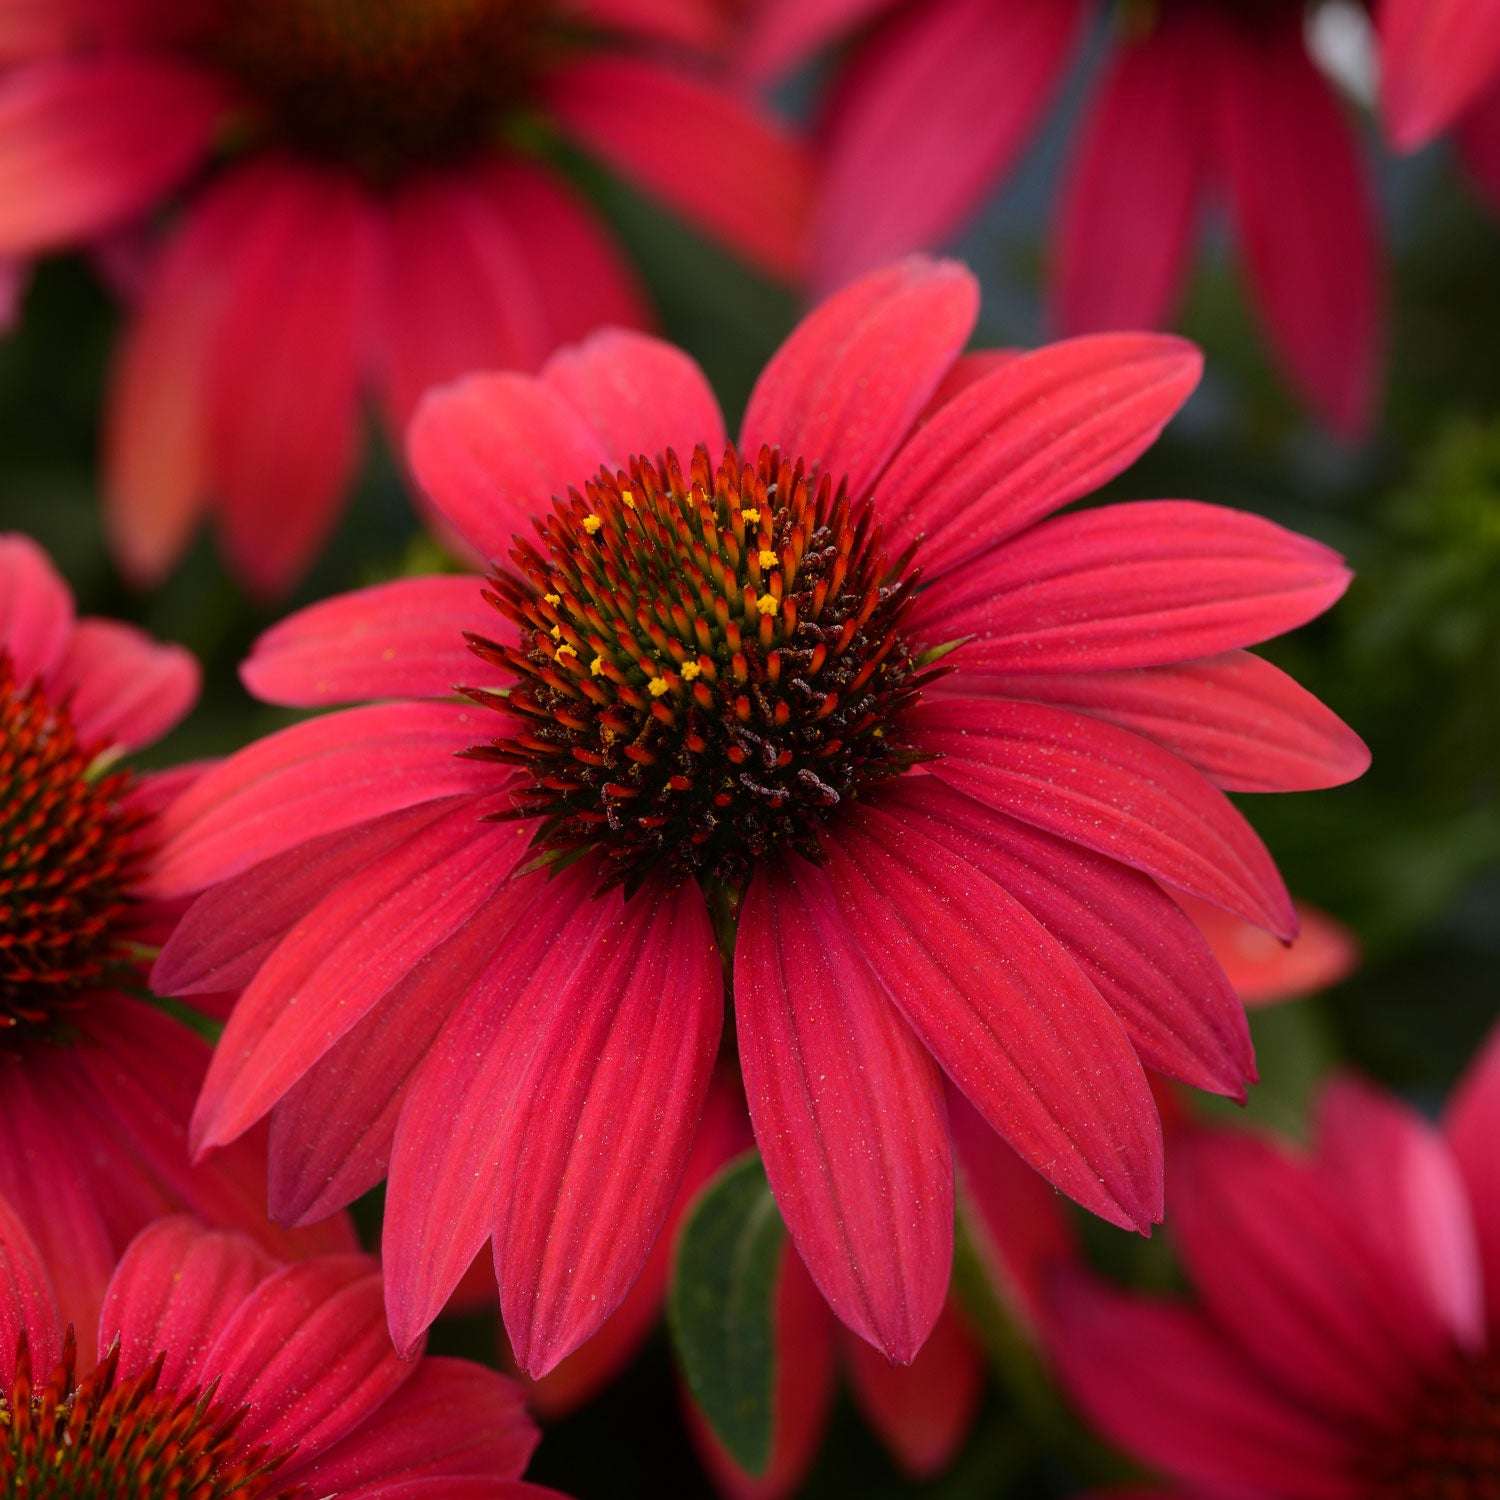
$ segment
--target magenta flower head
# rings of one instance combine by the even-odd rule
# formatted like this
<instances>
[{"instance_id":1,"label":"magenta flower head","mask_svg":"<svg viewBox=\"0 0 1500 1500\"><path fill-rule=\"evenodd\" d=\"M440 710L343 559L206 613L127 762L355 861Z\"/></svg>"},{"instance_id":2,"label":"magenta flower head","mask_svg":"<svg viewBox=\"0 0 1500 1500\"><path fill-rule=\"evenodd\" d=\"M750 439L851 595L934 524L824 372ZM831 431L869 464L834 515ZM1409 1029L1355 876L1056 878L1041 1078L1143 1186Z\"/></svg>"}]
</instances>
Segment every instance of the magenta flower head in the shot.
<instances>
[{"instance_id":1,"label":"magenta flower head","mask_svg":"<svg viewBox=\"0 0 1500 1500\"><path fill-rule=\"evenodd\" d=\"M199 670L191 654L115 621L75 617L71 595L42 550L25 538L0 533L0 1142L0 1190L48 1257L65 1317L77 1324L84 1355L92 1353L92 1310L125 1242L165 1208L189 1209L203 1218L246 1231L280 1254L350 1243L342 1222L290 1237L265 1221L265 1145L260 1133L196 1168L189 1166L186 1125L210 1055L205 1041L143 998L150 956L171 930L180 908L145 896L161 841L159 812L203 767L145 774L131 772L126 758L170 729L198 697Z\"/></svg>"},{"instance_id":2,"label":"magenta flower head","mask_svg":"<svg viewBox=\"0 0 1500 1500\"><path fill-rule=\"evenodd\" d=\"M1194 1295L1166 1303L1112 1290L1082 1271L1070 1271L1055 1287L1051 1340L1065 1381L1098 1427L1127 1450L1190 1488L1184 1494L1234 1494L1248 1500L1489 1500L1500 1472L1500 1183L1494 1146L1500 1131L1500 1033L1494 1034L1435 1128L1402 1103L1356 1080L1338 1081L1323 1096L1314 1146L1307 1152L1250 1132L1206 1131L1186 1137L1173 1159L1170 1225Z\"/></svg>"},{"instance_id":3,"label":"magenta flower head","mask_svg":"<svg viewBox=\"0 0 1500 1500\"><path fill-rule=\"evenodd\" d=\"M557 166L567 143L593 154L773 275L798 270L809 177L799 148L765 116L706 77L693 54L719 48L720 0L102 0L12 3L0 10L0 265L126 229L181 203L132 313L112 374L105 428L105 483L111 541L124 570L142 584L155 582L175 563L203 513L215 516L232 570L259 593L285 591L310 564L334 521L358 456L361 396L369 392L398 432L426 387L480 367L535 368L554 347L604 323L643 323L646 307L612 239Z\"/></svg>"},{"instance_id":4,"label":"magenta flower head","mask_svg":"<svg viewBox=\"0 0 1500 1500\"><path fill-rule=\"evenodd\" d=\"M195 1500L290 1500L337 1495L343 1500L428 1496L454 1500L544 1500L554 1492L518 1481L538 1439L516 1385L493 1371L457 1359L397 1359L383 1327L379 1268L364 1256L341 1253L283 1265L242 1235L208 1230L188 1218L160 1219L130 1243L94 1310L99 1358L83 1354L75 1330L60 1314L47 1262L5 1200L0 1199L0 1483L8 1495L115 1497L193 1496ZM91 1323L86 1347L97 1344Z\"/></svg>"},{"instance_id":5,"label":"magenta flower head","mask_svg":"<svg viewBox=\"0 0 1500 1500\"><path fill-rule=\"evenodd\" d=\"M1309 619L1337 599L1350 576L1335 553L1255 516L1182 500L1056 513L1132 462L1196 385L1200 357L1180 340L1148 335L1098 336L1015 356L959 357L976 317L977 286L961 266L917 260L870 274L798 326L757 383L737 444L691 359L644 336L607 332L554 358L540 376L478 375L427 397L410 434L413 467L450 524L494 565L488 577L400 581L311 607L265 635L244 670L252 691L283 704L394 700L313 719L253 745L205 776L175 804L156 889L176 894L222 883L195 906L155 972L167 994L244 987L200 1099L197 1144L223 1144L272 1113L272 1211L291 1223L318 1218L389 1175L384 1254L392 1329L402 1348L419 1335L487 1237L493 1242L507 1328L520 1366L542 1374L598 1326L631 1286L673 1201L720 1044L727 974L751 1119L781 1211L816 1283L843 1321L898 1361L914 1357L942 1308L952 1256L953 1182L944 1074L1002 1137L1061 1190L1114 1223L1146 1229L1161 1213L1161 1133L1144 1066L1238 1097L1254 1072L1243 1008L1165 882L1290 938L1296 920L1268 853L1221 791L1321 786L1359 774L1367 758L1359 739L1280 672L1241 649Z\"/></svg>"}]
</instances>

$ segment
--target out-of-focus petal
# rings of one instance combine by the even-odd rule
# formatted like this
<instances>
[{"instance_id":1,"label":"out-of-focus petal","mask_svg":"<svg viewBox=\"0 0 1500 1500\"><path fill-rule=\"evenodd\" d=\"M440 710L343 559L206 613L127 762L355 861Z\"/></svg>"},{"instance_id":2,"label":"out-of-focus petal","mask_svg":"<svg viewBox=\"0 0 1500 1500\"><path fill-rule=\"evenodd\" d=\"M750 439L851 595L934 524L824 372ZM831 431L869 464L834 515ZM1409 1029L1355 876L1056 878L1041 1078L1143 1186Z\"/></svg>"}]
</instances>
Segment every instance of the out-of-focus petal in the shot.
<instances>
[{"instance_id":1,"label":"out-of-focus petal","mask_svg":"<svg viewBox=\"0 0 1500 1500\"><path fill-rule=\"evenodd\" d=\"M1443 1127L1467 1186L1479 1244L1484 1283L1487 1289L1489 1321L1492 1338L1500 1337L1500 1251L1500 1155L1495 1146L1500 1137L1500 1030L1494 1031L1470 1066L1449 1102Z\"/></svg>"},{"instance_id":2,"label":"out-of-focus petal","mask_svg":"<svg viewBox=\"0 0 1500 1500\"><path fill-rule=\"evenodd\" d=\"M1500 66L1500 4L1495 0L1381 0L1377 12L1381 49L1381 103L1390 140L1399 150L1410 151L1428 142L1454 120L1494 78Z\"/></svg>"},{"instance_id":3,"label":"out-of-focus petal","mask_svg":"<svg viewBox=\"0 0 1500 1500\"><path fill-rule=\"evenodd\" d=\"M18 533L0 533L0 648L8 654L18 685L27 687L36 679L49 677L64 658L74 629L74 609L70 592L43 549L29 537Z\"/></svg>"},{"instance_id":4,"label":"out-of-focus petal","mask_svg":"<svg viewBox=\"0 0 1500 1500\"><path fill-rule=\"evenodd\" d=\"M53 687L66 698L74 726L83 741L101 741L133 750L151 744L179 722L197 700L202 676L196 658L184 647L160 643L134 627L110 620L89 618L79 621L69 640L67 654L57 668Z\"/></svg>"}]
</instances>

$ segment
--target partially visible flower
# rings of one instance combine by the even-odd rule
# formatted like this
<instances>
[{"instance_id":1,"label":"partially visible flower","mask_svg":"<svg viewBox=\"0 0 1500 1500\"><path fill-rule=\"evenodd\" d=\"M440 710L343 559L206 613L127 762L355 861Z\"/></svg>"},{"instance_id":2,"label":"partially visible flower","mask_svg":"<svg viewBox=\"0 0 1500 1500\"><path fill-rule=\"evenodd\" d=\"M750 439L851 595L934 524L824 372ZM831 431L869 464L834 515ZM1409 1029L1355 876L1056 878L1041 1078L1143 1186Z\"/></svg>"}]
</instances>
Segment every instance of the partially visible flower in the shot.
<instances>
[{"instance_id":1,"label":"partially visible flower","mask_svg":"<svg viewBox=\"0 0 1500 1500\"><path fill-rule=\"evenodd\" d=\"M1500 1136L1500 1035L1498 1030L1459 1085L1438 1128L1395 1099L1354 1080L1334 1083L1323 1098L1316 1143L1309 1153L1245 1131L1183 1131L1173 1145L1169 1222L1194 1294L1166 1302L1113 1290L1080 1270L1060 1275L1049 1314L1053 1351L1066 1384L1101 1431L1143 1462L1204 1493L1254 1500L1488 1500L1500 1479L1500 1183L1495 1146Z\"/></svg>"},{"instance_id":2,"label":"partially visible flower","mask_svg":"<svg viewBox=\"0 0 1500 1500\"><path fill-rule=\"evenodd\" d=\"M801 151L761 115L708 80L692 54L713 44L723 21L716 0L181 0L0 0L0 215L0 262L75 244L182 202L114 362L105 426L105 472L110 538L126 573L147 584L171 568L206 509L216 515L231 568L260 593L282 592L308 567L332 524L360 451L360 396L370 388L397 433L427 386L480 367L535 368L554 347L603 323L640 323L648 315L611 239L557 168L565 140L585 148L771 273L792 276L800 265L807 182Z\"/></svg>"},{"instance_id":3,"label":"partially visible flower","mask_svg":"<svg viewBox=\"0 0 1500 1500\"><path fill-rule=\"evenodd\" d=\"M1351 931L1331 916L1302 902L1297 903L1300 931L1291 944L1279 942L1267 932L1207 903L1183 897L1180 902L1202 932L1240 998L1247 1006L1255 1007L1316 993L1345 979L1359 965L1359 944Z\"/></svg>"},{"instance_id":4,"label":"partially visible flower","mask_svg":"<svg viewBox=\"0 0 1500 1500\"><path fill-rule=\"evenodd\" d=\"M46 1259L7 1203L0 1198L0 1488L8 1495L130 1497L191 1495L196 1500L297 1500L314 1495L347 1500L408 1500L419 1495L450 1500L542 1500L552 1492L518 1480L538 1440L516 1385L492 1370L451 1358L398 1359L385 1334L378 1267L360 1254L329 1255L283 1265L242 1235L208 1230L186 1217L161 1219L134 1238L115 1268L84 1337L62 1319Z\"/></svg>"},{"instance_id":5,"label":"partially visible flower","mask_svg":"<svg viewBox=\"0 0 1500 1500\"><path fill-rule=\"evenodd\" d=\"M434 1316L487 1238L493 1243L506 1325L520 1366L543 1375L601 1324L639 1275L677 1193L720 1045L727 969L748 1105L770 1181L799 1254L839 1317L895 1360L915 1356L944 1306L952 1257L953 1179L943 1072L1027 1162L1098 1215L1145 1230L1160 1213L1160 1126L1144 1067L1238 1097L1254 1073L1245 1013L1204 941L1158 881L1217 903L1290 939L1297 919L1267 851L1222 792L1325 786L1360 774L1369 756L1348 727L1273 667L1243 650L1329 608L1350 577L1336 553L1255 516L1194 502L1152 501L1057 514L1143 452L1197 382L1200 357L1182 341L1150 334L1091 337L1007 359L959 359L977 312L977 287L960 266L916 260L865 277L804 320L760 378L735 447L700 370L682 353L639 335L609 332L554 357L540 377L478 376L428 397L411 430L412 465L451 525L496 566L488 578L410 579L315 605L264 636L243 674L260 697L300 705L400 699L322 716L254 744L206 775L175 804L154 888L172 896L206 888L155 970L166 993L244 988L203 1089L196 1142L219 1145L272 1114L272 1211L291 1223L324 1215L389 1175L384 1245L392 1330L404 1348Z\"/></svg>"},{"instance_id":6,"label":"partially visible flower","mask_svg":"<svg viewBox=\"0 0 1500 1500\"><path fill-rule=\"evenodd\" d=\"M169 933L180 909L143 896L160 845L159 809L202 771L200 767L150 774L131 773L123 757L157 739L189 709L198 694L199 672L190 654L111 620L75 617L70 594L41 549L22 535L0 534L0 1142L0 1187L52 1264L65 1317L78 1324L85 1355L91 1351L92 1308L126 1240L164 1211L185 1207L211 1221L244 1230L281 1254L353 1243L342 1221L290 1235L265 1221L264 1136L249 1138L197 1168L190 1165L186 1125L210 1057L206 1042L145 998L146 972L155 949Z\"/></svg>"},{"instance_id":7,"label":"partially visible flower","mask_svg":"<svg viewBox=\"0 0 1500 1500\"><path fill-rule=\"evenodd\" d=\"M814 226L814 271L825 288L880 261L945 241L1003 178L1037 123L1073 53L1085 16L1109 14L1116 36L1081 125L1063 185L1051 269L1053 325L1061 333L1168 326L1176 316L1207 202L1225 200L1251 295L1292 382L1323 419L1344 435L1360 436L1373 416L1383 344L1379 232L1371 189L1341 103L1306 51L1303 0L1132 0L1117 9L1080 0L774 0L756 9L746 55L773 72L857 23L875 22L840 73L823 127L825 162Z\"/></svg>"}]
</instances>

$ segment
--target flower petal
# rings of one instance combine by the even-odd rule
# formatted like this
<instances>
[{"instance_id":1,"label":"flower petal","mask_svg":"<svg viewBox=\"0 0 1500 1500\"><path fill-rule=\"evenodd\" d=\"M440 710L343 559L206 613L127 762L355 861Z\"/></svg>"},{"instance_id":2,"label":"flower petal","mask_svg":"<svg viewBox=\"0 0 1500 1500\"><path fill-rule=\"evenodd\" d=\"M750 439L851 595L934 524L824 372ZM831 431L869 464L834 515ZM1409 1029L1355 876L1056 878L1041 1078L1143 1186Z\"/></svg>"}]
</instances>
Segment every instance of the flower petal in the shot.
<instances>
[{"instance_id":1,"label":"flower petal","mask_svg":"<svg viewBox=\"0 0 1500 1500\"><path fill-rule=\"evenodd\" d=\"M953 1170L941 1076L867 967L849 933L823 871L798 865L761 871L752 881L741 914L735 952L735 1011L747 1100L771 1188L802 1259L838 1317L888 1358L906 1365L917 1356L943 1307L952 1262Z\"/></svg>"},{"instance_id":2,"label":"flower petal","mask_svg":"<svg viewBox=\"0 0 1500 1500\"><path fill-rule=\"evenodd\" d=\"M442 703L400 703L351 709L309 720L261 739L207 771L161 818L162 851L148 881L151 893L170 897L195 892L326 833L347 829L393 811L463 792L480 795L497 789L496 768L460 756L484 736L484 713L476 707Z\"/></svg>"},{"instance_id":3,"label":"flower petal","mask_svg":"<svg viewBox=\"0 0 1500 1500\"><path fill-rule=\"evenodd\" d=\"M753 456L763 444L829 472L835 484L846 478L852 495L860 496L870 488L910 430L967 339L977 314L978 286L971 274L956 263L915 258L870 274L829 299L804 318L763 371L751 395L743 426L742 450Z\"/></svg>"},{"instance_id":4,"label":"flower petal","mask_svg":"<svg viewBox=\"0 0 1500 1500\"><path fill-rule=\"evenodd\" d=\"M955 395L905 443L876 488L876 509L900 545L922 536L921 558L924 575L933 579L1117 476L1147 449L1197 385L1203 356L1186 341L1161 335L1115 334L1072 339L1001 360Z\"/></svg>"},{"instance_id":5,"label":"flower petal","mask_svg":"<svg viewBox=\"0 0 1500 1500\"><path fill-rule=\"evenodd\" d=\"M1105 719L1151 739L1187 761L1223 790L1241 792L1299 791L1341 785L1365 773L1371 756L1363 741L1327 707L1272 664L1247 652L1236 651L1173 665L1107 672L985 674L962 681L962 691L1049 703Z\"/></svg>"},{"instance_id":6,"label":"flower petal","mask_svg":"<svg viewBox=\"0 0 1500 1500\"><path fill-rule=\"evenodd\" d=\"M1118 1019L1065 951L1025 909L947 841L947 831L930 810L931 791L916 784L891 791L840 826L840 837L826 846L826 868L842 920L866 962L954 1082L1016 1150L1060 1189L1112 1223L1144 1230L1161 1215L1161 1140L1159 1119L1144 1074Z\"/></svg>"},{"instance_id":7,"label":"flower petal","mask_svg":"<svg viewBox=\"0 0 1500 1500\"><path fill-rule=\"evenodd\" d=\"M488 673L467 645L466 634L474 633L509 644L515 643L515 627L482 598L483 581L475 576L439 576L396 579L323 600L285 618L258 637L240 673L247 690L263 701L302 707L317 707L377 698L449 697L460 683L473 683Z\"/></svg>"},{"instance_id":8,"label":"flower petal","mask_svg":"<svg viewBox=\"0 0 1500 1500\"><path fill-rule=\"evenodd\" d=\"M840 37L856 29L887 6L889 0L764 0L750 9L745 22L745 35L739 40L736 50L738 64L753 81L762 84L771 83Z\"/></svg>"},{"instance_id":9,"label":"flower petal","mask_svg":"<svg viewBox=\"0 0 1500 1500\"><path fill-rule=\"evenodd\" d=\"M1218 33L1201 26L1190 7L1165 12L1142 38L1120 40L1080 127L1066 175L1053 251L1052 322L1065 333L1159 327L1169 322L1188 272L1196 217L1210 161L1200 122L1210 102L1203 96L1205 47Z\"/></svg>"},{"instance_id":10,"label":"flower petal","mask_svg":"<svg viewBox=\"0 0 1500 1500\"><path fill-rule=\"evenodd\" d=\"M1372 189L1354 137L1337 98L1306 52L1301 15L1288 11L1285 23L1234 34L1233 44L1220 47L1214 99L1219 111L1219 142L1232 210L1252 292L1292 379L1336 432L1351 438L1363 436L1374 415L1384 339L1379 225Z\"/></svg>"},{"instance_id":11,"label":"flower petal","mask_svg":"<svg viewBox=\"0 0 1500 1500\"><path fill-rule=\"evenodd\" d=\"M939 754L933 772L977 800L1230 910L1288 940L1296 934L1295 914L1280 877L1259 838L1226 797L1183 762L1150 741L1104 722L1046 706L1001 700L932 699L917 706L909 718L920 745Z\"/></svg>"},{"instance_id":12,"label":"flower petal","mask_svg":"<svg viewBox=\"0 0 1500 1500\"><path fill-rule=\"evenodd\" d=\"M0 533L0 648L8 654L18 685L25 687L36 679L50 677L64 658L74 629L74 612L71 594L44 550L28 537L18 533Z\"/></svg>"},{"instance_id":13,"label":"flower petal","mask_svg":"<svg viewBox=\"0 0 1500 1500\"><path fill-rule=\"evenodd\" d=\"M135 1238L122 1257L107 1290L99 1320L99 1348L107 1350L117 1337L120 1343L120 1375L126 1379L145 1371L159 1355L164 1356L160 1382L165 1389L190 1389L202 1382L202 1361L239 1305L276 1267L264 1251L243 1235L207 1230L195 1220L184 1216L158 1220Z\"/></svg>"},{"instance_id":14,"label":"flower petal","mask_svg":"<svg viewBox=\"0 0 1500 1500\"><path fill-rule=\"evenodd\" d=\"M0 84L0 255L31 254L90 237L152 207L206 155L228 103L212 73L156 57L119 54L49 60L11 70Z\"/></svg>"},{"instance_id":15,"label":"flower petal","mask_svg":"<svg viewBox=\"0 0 1500 1500\"><path fill-rule=\"evenodd\" d=\"M1296 903L1299 934L1289 945L1278 941L1263 930L1205 902L1178 893L1176 897L1206 940L1242 1002L1252 1007L1316 993L1341 981L1359 965L1359 949L1354 935L1334 918L1302 902Z\"/></svg>"},{"instance_id":16,"label":"flower petal","mask_svg":"<svg viewBox=\"0 0 1500 1500\"><path fill-rule=\"evenodd\" d=\"M9 1389L15 1373L14 1361L22 1334L27 1339L34 1375L44 1380L61 1354L63 1332L56 1299L42 1258L27 1229L8 1202L0 1196L0 1378Z\"/></svg>"},{"instance_id":17,"label":"flower petal","mask_svg":"<svg viewBox=\"0 0 1500 1500\"><path fill-rule=\"evenodd\" d=\"M1411 151L1431 140L1456 118L1494 78L1500 63L1500 4L1495 0L1382 0L1377 10L1381 50L1381 105L1390 138L1398 150Z\"/></svg>"},{"instance_id":18,"label":"flower petal","mask_svg":"<svg viewBox=\"0 0 1500 1500\"><path fill-rule=\"evenodd\" d=\"M462 927L503 881L524 847L525 827L485 823L486 802L464 800L373 861L357 878L336 887L302 918L275 949L237 1003L214 1054L193 1119L192 1138L196 1152L233 1140L263 1115L422 958Z\"/></svg>"},{"instance_id":19,"label":"flower petal","mask_svg":"<svg viewBox=\"0 0 1500 1500\"><path fill-rule=\"evenodd\" d=\"M1100 671L1171 664L1257 643L1299 626L1329 608L1346 590L1351 576L1337 552L1251 513L1196 502L1162 500L1109 505L1050 519L965 566L928 595L917 615L922 630L935 641L973 634L960 661L966 671L1029 672Z\"/></svg>"},{"instance_id":20,"label":"flower petal","mask_svg":"<svg viewBox=\"0 0 1500 1500\"><path fill-rule=\"evenodd\" d=\"M830 288L861 272L945 240L1008 170L1035 128L1065 69L1087 7L1079 0L947 0L941 4L909 6L876 30L846 70L830 111L824 174L814 232L814 276L819 285Z\"/></svg>"},{"instance_id":21,"label":"flower petal","mask_svg":"<svg viewBox=\"0 0 1500 1500\"><path fill-rule=\"evenodd\" d=\"M530 517L545 513L549 501L592 477L609 456L606 443L559 392L536 379L509 373L475 375L429 393L419 406L408 433L407 457L417 481L445 521L486 561L504 560L517 533L530 534Z\"/></svg>"},{"instance_id":22,"label":"flower petal","mask_svg":"<svg viewBox=\"0 0 1500 1500\"><path fill-rule=\"evenodd\" d=\"M686 460L694 446L702 443L716 460L726 443L725 429L716 398L699 366L691 357L662 340L622 330L607 329L552 356L543 371L542 380L569 401L604 442L611 462L622 467L633 455L654 458L670 447Z\"/></svg>"},{"instance_id":23,"label":"flower petal","mask_svg":"<svg viewBox=\"0 0 1500 1500\"><path fill-rule=\"evenodd\" d=\"M357 400L378 264L379 220L360 186L343 174L277 163L268 202L230 271L210 362L207 416L213 485L221 502L221 530L229 562L253 589L270 596L284 592L305 570L330 529L353 470L359 439Z\"/></svg>"},{"instance_id":24,"label":"flower petal","mask_svg":"<svg viewBox=\"0 0 1500 1500\"><path fill-rule=\"evenodd\" d=\"M547 106L561 128L621 173L767 272L790 280L798 276L804 260L806 224L812 193L812 166L800 143L768 116L728 90L645 58L597 54L572 63L554 74L547 89Z\"/></svg>"},{"instance_id":25,"label":"flower petal","mask_svg":"<svg viewBox=\"0 0 1500 1500\"><path fill-rule=\"evenodd\" d=\"M1258 1492L1296 1500L1360 1500L1366 1489L1355 1473L1353 1442L1346 1432L1263 1381L1241 1353L1200 1315L1184 1307L1119 1293L1083 1273L1059 1274L1051 1310L1052 1350L1067 1388L1107 1439L1145 1462L1182 1480L1231 1493Z\"/></svg>"},{"instance_id":26,"label":"flower petal","mask_svg":"<svg viewBox=\"0 0 1500 1500\"><path fill-rule=\"evenodd\" d=\"M342 1500L383 1497L396 1492L392 1487L429 1477L450 1480L520 1476L540 1438L526 1410L519 1385L496 1372L463 1359L423 1358L409 1380L359 1426L309 1464L295 1463L277 1476L308 1486L308 1494L338 1496Z\"/></svg>"},{"instance_id":27,"label":"flower petal","mask_svg":"<svg viewBox=\"0 0 1500 1500\"><path fill-rule=\"evenodd\" d=\"M66 697L79 738L137 750L154 742L180 721L197 700L202 676L196 658L184 647L160 643L134 627L111 620L87 618L79 621L69 640L67 654L57 668L55 688Z\"/></svg>"},{"instance_id":28,"label":"flower petal","mask_svg":"<svg viewBox=\"0 0 1500 1500\"><path fill-rule=\"evenodd\" d=\"M1494 1145L1500 1137L1500 1030L1494 1031L1470 1066L1449 1101L1443 1128L1467 1186L1480 1252L1484 1283L1487 1288L1491 1337L1500 1336L1500 1296L1493 1290L1500 1287L1500 1160Z\"/></svg>"}]
</instances>

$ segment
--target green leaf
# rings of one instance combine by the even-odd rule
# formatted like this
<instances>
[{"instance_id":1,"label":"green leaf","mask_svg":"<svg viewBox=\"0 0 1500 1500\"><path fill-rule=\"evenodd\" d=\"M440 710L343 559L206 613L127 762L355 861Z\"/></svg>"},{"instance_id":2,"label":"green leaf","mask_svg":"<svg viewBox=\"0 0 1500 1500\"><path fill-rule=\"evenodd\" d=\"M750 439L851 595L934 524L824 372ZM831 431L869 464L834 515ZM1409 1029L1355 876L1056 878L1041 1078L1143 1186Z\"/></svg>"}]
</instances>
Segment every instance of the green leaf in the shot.
<instances>
[{"instance_id":1,"label":"green leaf","mask_svg":"<svg viewBox=\"0 0 1500 1500\"><path fill-rule=\"evenodd\" d=\"M771 1454L775 1366L774 1303L784 1230L758 1155L752 1151L728 1164L698 1195L688 1213L678 1241L668 1307L669 1324L679 1364L697 1406L721 1443L740 1466L753 1475L763 1474Z\"/></svg>"}]
</instances>

